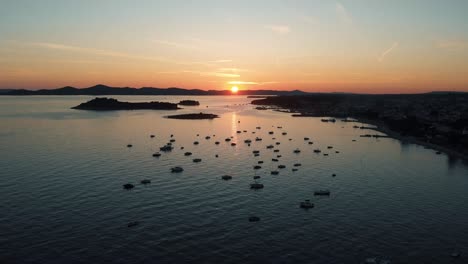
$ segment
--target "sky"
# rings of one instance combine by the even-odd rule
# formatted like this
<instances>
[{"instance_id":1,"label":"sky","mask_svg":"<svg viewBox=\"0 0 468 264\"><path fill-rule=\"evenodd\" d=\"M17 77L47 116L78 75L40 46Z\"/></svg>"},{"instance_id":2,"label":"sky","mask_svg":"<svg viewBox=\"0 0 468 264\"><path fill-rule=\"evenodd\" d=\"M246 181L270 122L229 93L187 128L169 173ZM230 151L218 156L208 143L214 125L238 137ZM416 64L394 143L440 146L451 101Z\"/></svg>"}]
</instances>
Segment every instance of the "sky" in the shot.
<instances>
[{"instance_id":1,"label":"sky","mask_svg":"<svg viewBox=\"0 0 468 264\"><path fill-rule=\"evenodd\" d=\"M72 86L81 88L101 84L119 87L175 87L224 90L236 85L240 89L253 89L300 90L312 92L405 93L449 90L468 92L468 0L342 0L338 1L314 0L239 0L235 1L213 0L182 1L176 0L159 1L85 0L76 1L60 0L0 0L0 88L19 88L34 89Z\"/></svg>"}]
</instances>

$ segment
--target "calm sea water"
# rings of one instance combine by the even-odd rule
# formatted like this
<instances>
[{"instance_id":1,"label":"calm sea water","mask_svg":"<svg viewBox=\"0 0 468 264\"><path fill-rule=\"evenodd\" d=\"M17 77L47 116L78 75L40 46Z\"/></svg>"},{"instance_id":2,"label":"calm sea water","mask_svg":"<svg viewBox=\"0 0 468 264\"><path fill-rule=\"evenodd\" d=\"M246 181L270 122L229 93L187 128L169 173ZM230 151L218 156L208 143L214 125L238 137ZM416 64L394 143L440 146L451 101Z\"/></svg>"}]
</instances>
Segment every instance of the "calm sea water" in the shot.
<instances>
[{"instance_id":1,"label":"calm sea water","mask_svg":"<svg viewBox=\"0 0 468 264\"><path fill-rule=\"evenodd\" d=\"M461 162L416 145L405 144L393 139L360 138L361 130L352 128L353 123L322 123L319 118L293 118L287 113L255 110L247 97L196 97L202 104L198 107L186 107L176 113L205 112L219 114L221 118L213 120L170 120L163 117L175 111L127 111L97 112L68 109L91 98L86 96L51 96L47 97L0 97L0 263L323 263L360 263L370 257L386 258L394 263L468 263L468 167ZM121 101L148 101L152 100L176 102L189 97L116 96ZM172 133L176 141L174 151L155 158L151 155L168 141ZM248 189L254 175L259 175L266 188L256 191ZM315 204L315 208L308 210L299 209L299 202L310 198ZM314 197L313 192L318 189L330 189L331 197ZM181 166L186 170L179 174L170 173L171 166ZM287 165L278 175L269 174L280 164ZM136 187L128 192L121 188L124 183L134 183ZM231 135L238 144L234 147L223 140ZM249 146L242 141L262 137L264 141L254 142ZM462 252L461 258L454 260L449 255L454 251ZM260 216L261 222L248 222L248 216ZM265 147L276 142L279 154ZM252 167L263 159L262 169L255 172ZM225 174L233 175L232 181L223 181L219 178ZM297 172L291 172L293 163L303 163ZM329 156L313 153L314 148L319 148ZM138 183L144 178L153 182L145 186ZM139 225L128 228L127 223L138 220ZM252 150L260 150L261 156L253 157ZM310 137L314 144L310 146L303 137ZM183 156L184 151L194 152L192 157ZM202 163L193 163L192 158L202 158ZM292 153L297 147L303 151L298 154ZM280 154L279 162L270 161Z\"/></svg>"}]
</instances>

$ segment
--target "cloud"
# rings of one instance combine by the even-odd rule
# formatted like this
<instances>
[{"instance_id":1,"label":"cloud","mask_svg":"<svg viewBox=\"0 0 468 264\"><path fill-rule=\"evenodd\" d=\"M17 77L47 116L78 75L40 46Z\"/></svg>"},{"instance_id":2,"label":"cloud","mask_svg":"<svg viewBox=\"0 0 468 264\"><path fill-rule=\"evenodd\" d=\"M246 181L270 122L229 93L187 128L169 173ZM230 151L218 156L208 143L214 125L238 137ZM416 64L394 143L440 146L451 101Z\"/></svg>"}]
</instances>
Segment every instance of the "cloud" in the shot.
<instances>
[{"instance_id":1,"label":"cloud","mask_svg":"<svg viewBox=\"0 0 468 264\"><path fill-rule=\"evenodd\" d=\"M100 56L115 57L131 59L156 61L172 63L181 63L176 61L158 57L143 56L137 55L133 55L128 53L118 52L110 50L97 49L91 48L87 48L76 46L60 44L55 43L43 42L34 42L29 44L40 47L50 49L68 51L86 53Z\"/></svg>"},{"instance_id":2,"label":"cloud","mask_svg":"<svg viewBox=\"0 0 468 264\"><path fill-rule=\"evenodd\" d=\"M275 81L261 82L244 81L231 81L227 83L229 84L236 85L259 85L272 84L279 83Z\"/></svg>"},{"instance_id":3,"label":"cloud","mask_svg":"<svg viewBox=\"0 0 468 264\"><path fill-rule=\"evenodd\" d=\"M245 69L235 68L219 68L218 71L223 72L247 72L250 70Z\"/></svg>"},{"instance_id":4,"label":"cloud","mask_svg":"<svg viewBox=\"0 0 468 264\"><path fill-rule=\"evenodd\" d=\"M312 24L313 25L318 24L318 19L314 17L310 16L309 16L304 15L299 18L304 22L308 24Z\"/></svg>"},{"instance_id":5,"label":"cloud","mask_svg":"<svg viewBox=\"0 0 468 264\"><path fill-rule=\"evenodd\" d=\"M235 74L220 72L216 71L208 72L198 71L188 70L184 70L182 71L175 71L163 72L159 72L159 74L167 74L186 73L198 74L201 76L212 76L226 78L237 78L241 76L239 74Z\"/></svg>"},{"instance_id":6,"label":"cloud","mask_svg":"<svg viewBox=\"0 0 468 264\"><path fill-rule=\"evenodd\" d=\"M276 33L281 34L286 34L290 32L290 28L288 26L282 25L268 25L264 27Z\"/></svg>"},{"instance_id":7,"label":"cloud","mask_svg":"<svg viewBox=\"0 0 468 264\"><path fill-rule=\"evenodd\" d=\"M468 41L458 40L441 40L436 42L436 47L443 49L452 50L456 50L463 49L468 47Z\"/></svg>"},{"instance_id":8,"label":"cloud","mask_svg":"<svg viewBox=\"0 0 468 264\"><path fill-rule=\"evenodd\" d=\"M205 72L200 74L203 75L214 76L218 77L233 78L240 77L240 75L238 74L225 73L219 72Z\"/></svg>"},{"instance_id":9,"label":"cloud","mask_svg":"<svg viewBox=\"0 0 468 264\"><path fill-rule=\"evenodd\" d=\"M213 63L218 63L231 62L231 60L221 59L222 60L203 61L189 62L183 61L179 61L161 57L148 56L136 55L122 52L118 52L110 50L97 49L93 48L89 48L63 44L46 42L30 42L26 45L32 45L38 47L49 49L66 51L83 53L109 57L123 58L135 60L141 60L162 62L175 64L182 65L191 65L198 64L206 66L213 66Z\"/></svg>"},{"instance_id":10,"label":"cloud","mask_svg":"<svg viewBox=\"0 0 468 264\"><path fill-rule=\"evenodd\" d=\"M164 45L177 48L187 49L191 49L195 50L199 48L198 47L185 44L181 43L174 42L163 40L153 40L153 42L157 44Z\"/></svg>"},{"instance_id":11,"label":"cloud","mask_svg":"<svg viewBox=\"0 0 468 264\"><path fill-rule=\"evenodd\" d=\"M353 23L353 20L351 16L347 10L341 3L337 3L335 9L336 7L336 12L339 19L344 23L349 25Z\"/></svg>"},{"instance_id":12,"label":"cloud","mask_svg":"<svg viewBox=\"0 0 468 264\"><path fill-rule=\"evenodd\" d=\"M399 43L398 42L394 42L391 47L386 50L378 57L378 61L381 62L384 60L387 55L399 46Z\"/></svg>"}]
</instances>

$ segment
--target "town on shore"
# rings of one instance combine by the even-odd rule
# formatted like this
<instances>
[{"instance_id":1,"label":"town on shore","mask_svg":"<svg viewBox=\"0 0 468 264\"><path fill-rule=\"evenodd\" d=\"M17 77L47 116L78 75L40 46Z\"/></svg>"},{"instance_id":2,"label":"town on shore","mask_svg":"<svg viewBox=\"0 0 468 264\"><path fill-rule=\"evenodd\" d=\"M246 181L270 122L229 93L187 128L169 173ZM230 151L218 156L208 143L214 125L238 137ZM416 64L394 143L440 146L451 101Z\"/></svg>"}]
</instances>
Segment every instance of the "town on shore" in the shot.
<instances>
[{"instance_id":1,"label":"town on shore","mask_svg":"<svg viewBox=\"0 0 468 264\"><path fill-rule=\"evenodd\" d=\"M468 93L444 92L433 92L422 94L376 95L350 94L314 94L302 96L281 96L269 97L252 101L252 104L257 105L261 108L269 108L296 113L294 116L311 116L324 117L353 118L366 123L377 125L379 130L399 139L408 140L446 152L466 159L468 155Z\"/></svg>"}]
</instances>

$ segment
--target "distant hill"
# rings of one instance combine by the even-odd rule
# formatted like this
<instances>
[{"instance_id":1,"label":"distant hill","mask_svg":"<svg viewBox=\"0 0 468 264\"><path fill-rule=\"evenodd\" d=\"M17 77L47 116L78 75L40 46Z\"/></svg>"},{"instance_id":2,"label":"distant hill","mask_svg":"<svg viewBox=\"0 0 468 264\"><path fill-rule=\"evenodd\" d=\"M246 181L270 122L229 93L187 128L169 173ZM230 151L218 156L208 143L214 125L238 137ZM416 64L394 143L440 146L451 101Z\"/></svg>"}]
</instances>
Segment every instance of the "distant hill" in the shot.
<instances>
[{"instance_id":1,"label":"distant hill","mask_svg":"<svg viewBox=\"0 0 468 264\"><path fill-rule=\"evenodd\" d=\"M14 89L0 89L0 95L8 93L12 91Z\"/></svg>"},{"instance_id":2,"label":"distant hill","mask_svg":"<svg viewBox=\"0 0 468 264\"><path fill-rule=\"evenodd\" d=\"M0 95L232 95L231 91L227 90L208 90L208 91L197 89L186 89L174 87L166 88L162 88L144 87L140 88L120 87L112 87L100 84L94 86L80 89L75 87L67 86L62 88L54 89L28 90L24 89L7 90L3 93L0 93ZM297 90L289 91L265 90L241 90L236 94L241 95L304 95L309 93Z\"/></svg>"}]
</instances>

